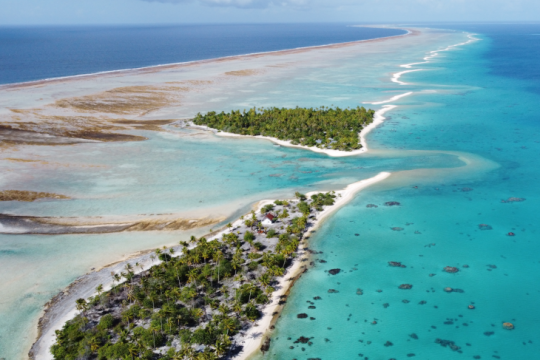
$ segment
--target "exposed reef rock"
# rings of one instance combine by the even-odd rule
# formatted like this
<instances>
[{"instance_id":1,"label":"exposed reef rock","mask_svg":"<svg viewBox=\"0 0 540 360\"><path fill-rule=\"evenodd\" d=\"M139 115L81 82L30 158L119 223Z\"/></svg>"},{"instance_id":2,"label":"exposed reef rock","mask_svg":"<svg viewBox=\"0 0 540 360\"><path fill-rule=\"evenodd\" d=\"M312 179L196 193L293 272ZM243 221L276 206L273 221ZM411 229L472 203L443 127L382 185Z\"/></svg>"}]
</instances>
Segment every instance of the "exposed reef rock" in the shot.
<instances>
[{"instance_id":1,"label":"exposed reef rock","mask_svg":"<svg viewBox=\"0 0 540 360\"><path fill-rule=\"evenodd\" d=\"M70 197L64 195L52 193L44 192L27 191L15 190L5 190L0 192L0 201L14 201L33 202L40 199L50 199L61 200L70 199Z\"/></svg>"},{"instance_id":2,"label":"exposed reef rock","mask_svg":"<svg viewBox=\"0 0 540 360\"><path fill-rule=\"evenodd\" d=\"M480 230L492 230L492 226L491 226L487 224L480 224L478 225Z\"/></svg>"},{"instance_id":3,"label":"exposed reef rock","mask_svg":"<svg viewBox=\"0 0 540 360\"><path fill-rule=\"evenodd\" d=\"M309 316L305 313L299 313L301 314L297 314L297 318L302 319L306 318Z\"/></svg>"},{"instance_id":4,"label":"exposed reef rock","mask_svg":"<svg viewBox=\"0 0 540 360\"><path fill-rule=\"evenodd\" d=\"M435 343L439 344L444 347L450 347L451 350L456 351L460 350L461 348L454 343L456 342L449 340L437 339L436 338Z\"/></svg>"},{"instance_id":5,"label":"exposed reef rock","mask_svg":"<svg viewBox=\"0 0 540 360\"><path fill-rule=\"evenodd\" d=\"M399 289L412 289L413 285L409 284L401 284L400 286L399 284Z\"/></svg>"},{"instance_id":6,"label":"exposed reef rock","mask_svg":"<svg viewBox=\"0 0 540 360\"><path fill-rule=\"evenodd\" d=\"M267 351L269 350L270 346L271 339L268 337L266 337L262 344L260 349L263 354Z\"/></svg>"},{"instance_id":7,"label":"exposed reef rock","mask_svg":"<svg viewBox=\"0 0 540 360\"><path fill-rule=\"evenodd\" d=\"M445 272L450 273L456 273L460 270L458 268L449 266L446 266L444 269Z\"/></svg>"},{"instance_id":8,"label":"exposed reef rock","mask_svg":"<svg viewBox=\"0 0 540 360\"><path fill-rule=\"evenodd\" d=\"M512 330L514 329L514 325L512 323L508 322L504 322L502 325L504 329L508 330Z\"/></svg>"},{"instance_id":9,"label":"exposed reef rock","mask_svg":"<svg viewBox=\"0 0 540 360\"><path fill-rule=\"evenodd\" d=\"M385 204L383 205L388 206L400 206L401 204L399 202L395 201L391 201L389 202L385 202Z\"/></svg>"},{"instance_id":10,"label":"exposed reef rock","mask_svg":"<svg viewBox=\"0 0 540 360\"><path fill-rule=\"evenodd\" d=\"M328 271L330 273L328 274L334 275L338 275L336 274L340 273L341 269L332 269Z\"/></svg>"},{"instance_id":11,"label":"exposed reef rock","mask_svg":"<svg viewBox=\"0 0 540 360\"><path fill-rule=\"evenodd\" d=\"M525 198L513 197L511 197L506 200L501 200L501 203L507 203L518 202L522 202L526 200Z\"/></svg>"},{"instance_id":12,"label":"exposed reef rock","mask_svg":"<svg viewBox=\"0 0 540 360\"><path fill-rule=\"evenodd\" d=\"M312 339L314 338L312 337L310 338L302 336L295 341L294 342L295 344L299 343L306 344Z\"/></svg>"},{"instance_id":13,"label":"exposed reef rock","mask_svg":"<svg viewBox=\"0 0 540 360\"><path fill-rule=\"evenodd\" d=\"M390 261L388 262L391 267L396 267L405 268L407 267L400 262L394 261Z\"/></svg>"},{"instance_id":14,"label":"exposed reef rock","mask_svg":"<svg viewBox=\"0 0 540 360\"><path fill-rule=\"evenodd\" d=\"M378 206L374 204L367 204L366 207L369 208L378 208Z\"/></svg>"}]
</instances>

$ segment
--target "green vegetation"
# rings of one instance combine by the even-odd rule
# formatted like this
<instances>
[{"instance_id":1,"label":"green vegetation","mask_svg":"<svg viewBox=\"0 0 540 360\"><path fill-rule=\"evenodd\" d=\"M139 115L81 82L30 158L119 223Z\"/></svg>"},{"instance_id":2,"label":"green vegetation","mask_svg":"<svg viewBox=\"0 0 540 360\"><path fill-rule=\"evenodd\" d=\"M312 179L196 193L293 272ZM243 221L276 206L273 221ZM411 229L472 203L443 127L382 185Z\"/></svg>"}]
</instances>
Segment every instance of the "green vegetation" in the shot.
<instances>
[{"instance_id":1,"label":"green vegetation","mask_svg":"<svg viewBox=\"0 0 540 360\"><path fill-rule=\"evenodd\" d=\"M209 241L203 237L198 239L192 236L189 242L181 241L181 255L176 257L173 249L157 249L151 257L153 261L156 257L162 262L136 274L133 266L128 263L121 274L112 274L113 285L111 290L105 291L101 284L96 289L97 295L86 300L78 299L75 304L80 313L56 333L56 343L50 348L54 358L70 360L83 359L175 359L218 359L227 354L234 345L234 336L260 317L263 306L268 303L276 278L283 275L294 257L307 226L311 209L321 207L333 203L334 194L317 194L308 199L304 196L296 204L300 212L293 212L294 219L280 217L283 223L267 230L259 225L263 215L258 218L252 213L240 236L229 231L223 234L221 239ZM281 214L288 214L286 201L275 201L276 206L283 206ZM286 224L286 232L278 233L278 227L282 229Z\"/></svg>"},{"instance_id":2,"label":"green vegetation","mask_svg":"<svg viewBox=\"0 0 540 360\"><path fill-rule=\"evenodd\" d=\"M198 114L193 121L195 125L205 125L218 130L244 135L254 136L259 135L272 137L282 140L290 140L293 145L315 146L319 148L349 151L361 148L358 133L367 125L373 121L374 111L359 107L352 109L329 108L324 106L320 108L296 108L292 109L280 108L269 108L251 109L247 111L233 111L229 113L210 112L205 115Z\"/></svg>"},{"instance_id":3,"label":"green vegetation","mask_svg":"<svg viewBox=\"0 0 540 360\"><path fill-rule=\"evenodd\" d=\"M274 205L272 204L268 204L264 206L260 209L261 214L265 214L273 210L274 209ZM276 205L278 205L277 203ZM281 205L280 203L279 205Z\"/></svg>"}]
</instances>

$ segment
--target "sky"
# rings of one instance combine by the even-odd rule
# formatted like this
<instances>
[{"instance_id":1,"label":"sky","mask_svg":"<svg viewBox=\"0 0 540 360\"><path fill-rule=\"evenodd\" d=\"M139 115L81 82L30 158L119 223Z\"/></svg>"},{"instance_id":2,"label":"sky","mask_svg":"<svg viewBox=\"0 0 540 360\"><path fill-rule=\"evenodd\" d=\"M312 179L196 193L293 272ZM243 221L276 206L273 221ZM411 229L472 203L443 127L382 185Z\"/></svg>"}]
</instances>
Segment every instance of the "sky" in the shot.
<instances>
[{"instance_id":1,"label":"sky","mask_svg":"<svg viewBox=\"0 0 540 360\"><path fill-rule=\"evenodd\" d=\"M157 24L218 23L350 22L364 23L474 21L492 22L499 21L517 22L524 21L540 21L540 0L0 0L0 25L30 25Z\"/></svg>"}]
</instances>

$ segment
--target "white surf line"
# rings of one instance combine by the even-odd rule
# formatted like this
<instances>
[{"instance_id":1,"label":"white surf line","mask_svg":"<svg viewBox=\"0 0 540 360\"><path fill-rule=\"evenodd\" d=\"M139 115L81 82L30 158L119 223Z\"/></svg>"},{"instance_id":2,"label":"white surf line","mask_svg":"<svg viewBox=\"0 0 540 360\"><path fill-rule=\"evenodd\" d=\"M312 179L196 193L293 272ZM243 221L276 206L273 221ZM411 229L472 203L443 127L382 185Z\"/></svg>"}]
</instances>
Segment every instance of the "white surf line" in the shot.
<instances>
[{"instance_id":1,"label":"white surf line","mask_svg":"<svg viewBox=\"0 0 540 360\"><path fill-rule=\"evenodd\" d=\"M366 104L379 105L384 104L398 100L402 98L413 94L413 92L408 92L403 94L397 95L387 100L380 101L376 102L364 102L364 104Z\"/></svg>"},{"instance_id":2,"label":"white surf line","mask_svg":"<svg viewBox=\"0 0 540 360\"><path fill-rule=\"evenodd\" d=\"M470 34L467 36L469 40L465 42L447 46L447 47L439 50L435 50L428 52L429 55L423 58L424 62L419 62L399 65L400 67L410 69L416 65L426 64L430 62L433 58L439 56L439 53L449 51L457 47L467 45L471 43L477 41L482 40L473 36L476 34ZM393 74L391 81L399 84L400 85L409 85L408 83L398 80L402 75L410 72L426 70L424 69L415 69L413 70L408 70L396 73Z\"/></svg>"},{"instance_id":3,"label":"white surf line","mask_svg":"<svg viewBox=\"0 0 540 360\"><path fill-rule=\"evenodd\" d=\"M404 82L399 80L399 79L402 75L407 73L419 71L424 70L422 69L416 69L412 70L408 70L396 73L394 73L391 79L391 81L399 84L400 85L408 85L409 83Z\"/></svg>"}]
</instances>

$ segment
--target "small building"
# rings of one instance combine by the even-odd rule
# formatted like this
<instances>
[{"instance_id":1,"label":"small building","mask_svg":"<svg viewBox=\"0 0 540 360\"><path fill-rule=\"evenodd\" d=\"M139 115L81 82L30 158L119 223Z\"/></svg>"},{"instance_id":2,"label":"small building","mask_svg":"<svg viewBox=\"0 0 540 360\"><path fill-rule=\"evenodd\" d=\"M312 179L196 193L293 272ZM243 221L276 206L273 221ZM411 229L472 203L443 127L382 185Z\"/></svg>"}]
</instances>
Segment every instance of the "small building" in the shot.
<instances>
[{"instance_id":1,"label":"small building","mask_svg":"<svg viewBox=\"0 0 540 360\"><path fill-rule=\"evenodd\" d=\"M266 214L264 218L261 223L263 224L261 225L272 225L274 221L275 217L275 216L269 213L267 214Z\"/></svg>"}]
</instances>

